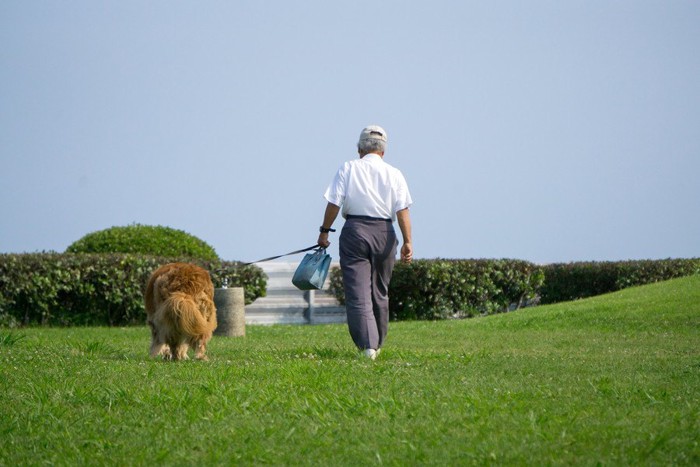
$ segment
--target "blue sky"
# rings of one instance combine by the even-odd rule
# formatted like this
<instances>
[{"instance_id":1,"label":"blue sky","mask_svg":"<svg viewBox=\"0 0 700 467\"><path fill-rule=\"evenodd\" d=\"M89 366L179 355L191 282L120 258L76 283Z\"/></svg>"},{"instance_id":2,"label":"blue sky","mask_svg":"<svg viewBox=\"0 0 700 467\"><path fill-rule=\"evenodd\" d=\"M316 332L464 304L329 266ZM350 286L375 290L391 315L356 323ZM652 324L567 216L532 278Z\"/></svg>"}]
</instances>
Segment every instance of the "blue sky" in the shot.
<instances>
[{"instance_id":1,"label":"blue sky","mask_svg":"<svg viewBox=\"0 0 700 467\"><path fill-rule=\"evenodd\" d=\"M379 123L390 134L386 161L403 170L413 194L414 251L417 258L514 258L542 262L700 257L700 1L336 1L268 1L224 2L142 1L0 2L0 252L61 251L88 232L131 223L163 225L187 231L207 241L226 260L253 260L315 244L325 205L322 194L341 162L356 157L356 140L363 126ZM329 252L337 259L337 233Z\"/></svg>"}]
</instances>

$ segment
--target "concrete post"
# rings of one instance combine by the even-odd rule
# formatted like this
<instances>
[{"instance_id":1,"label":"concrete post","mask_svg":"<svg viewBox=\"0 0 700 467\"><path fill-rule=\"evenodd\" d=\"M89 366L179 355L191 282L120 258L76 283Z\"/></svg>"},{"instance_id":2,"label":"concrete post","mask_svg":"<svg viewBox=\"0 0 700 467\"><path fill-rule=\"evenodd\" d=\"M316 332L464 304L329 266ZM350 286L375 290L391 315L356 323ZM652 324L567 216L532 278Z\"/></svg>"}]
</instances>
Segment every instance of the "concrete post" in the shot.
<instances>
[{"instance_id":1,"label":"concrete post","mask_svg":"<svg viewBox=\"0 0 700 467\"><path fill-rule=\"evenodd\" d=\"M304 291L304 298L306 302L307 307L304 313L304 316L308 324L313 324L314 308L315 290L311 289L313 290L308 290Z\"/></svg>"},{"instance_id":2,"label":"concrete post","mask_svg":"<svg viewBox=\"0 0 700 467\"><path fill-rule=\"evenodd\" d=\"M244 288L240 287L234 287L230 288L215 288L214 300L217 311L217 319L218 325L213 335L221 336L234 337L245 336L245 307Z\"/></svg>"}]
</instances>

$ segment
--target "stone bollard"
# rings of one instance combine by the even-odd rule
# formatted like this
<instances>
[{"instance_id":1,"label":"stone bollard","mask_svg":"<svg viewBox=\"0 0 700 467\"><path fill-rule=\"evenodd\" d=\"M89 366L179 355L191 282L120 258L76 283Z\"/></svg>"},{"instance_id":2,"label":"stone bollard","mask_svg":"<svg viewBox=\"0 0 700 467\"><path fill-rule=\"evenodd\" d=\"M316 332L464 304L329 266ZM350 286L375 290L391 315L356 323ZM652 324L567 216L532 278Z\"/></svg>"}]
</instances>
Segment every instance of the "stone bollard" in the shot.
<instances>
[{"instance_id":1,"label":"stone bollard","mask_svg":"<svg viewBox=\"0 0 700 467\"><path fill-rule=\"evenodd\" d=\"M218 325L213 334L219 336L236 337L245 336L245 307L244 288L240 287L234 287L230 288L216 288L214 296Z\"/></svg>"}]
</instances>

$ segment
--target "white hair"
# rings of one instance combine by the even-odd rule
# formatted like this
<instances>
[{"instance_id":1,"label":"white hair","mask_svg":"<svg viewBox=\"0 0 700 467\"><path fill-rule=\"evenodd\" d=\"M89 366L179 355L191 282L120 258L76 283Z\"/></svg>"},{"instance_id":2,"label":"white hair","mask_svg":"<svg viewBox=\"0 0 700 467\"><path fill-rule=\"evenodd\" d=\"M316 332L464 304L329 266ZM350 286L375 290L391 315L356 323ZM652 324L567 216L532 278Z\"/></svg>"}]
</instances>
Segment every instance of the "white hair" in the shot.
<instances>
[{"instance_id":1,"label":"white hair","mask_svg":"<svg viewBox=\"0 0 700 467\"><path fill-rule=\"evenodd\" d=\"M364 139L358 142L358 149L361 153L365 154L374 153L384 153L386 150L386 142L382 141L382 140L370 138L371 139Z\"/></svg>"}]
</instances>

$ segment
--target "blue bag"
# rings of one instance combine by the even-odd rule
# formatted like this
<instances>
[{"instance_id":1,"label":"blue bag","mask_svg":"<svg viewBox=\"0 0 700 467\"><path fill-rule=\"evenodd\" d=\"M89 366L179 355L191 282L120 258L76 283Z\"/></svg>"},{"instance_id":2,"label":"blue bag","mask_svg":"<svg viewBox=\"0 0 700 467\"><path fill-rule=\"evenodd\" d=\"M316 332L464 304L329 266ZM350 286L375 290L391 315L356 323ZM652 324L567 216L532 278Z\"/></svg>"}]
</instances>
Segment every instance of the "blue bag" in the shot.
<instances>
[{"instance_id":1,"label":"blue bag","mask_svg":"<svg viewBox=\"0 0 700 467\"><path fill-rule=\"evenodd\" d=\"M312 253L306 254L297 268L292 279L292 284L301 290L305 290L322 289L329 270L331 262L331 256L327 254L325 248L318 248Z\"/></svg>"}]
</instances>

